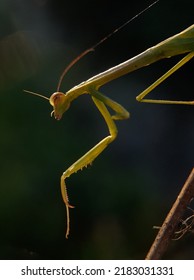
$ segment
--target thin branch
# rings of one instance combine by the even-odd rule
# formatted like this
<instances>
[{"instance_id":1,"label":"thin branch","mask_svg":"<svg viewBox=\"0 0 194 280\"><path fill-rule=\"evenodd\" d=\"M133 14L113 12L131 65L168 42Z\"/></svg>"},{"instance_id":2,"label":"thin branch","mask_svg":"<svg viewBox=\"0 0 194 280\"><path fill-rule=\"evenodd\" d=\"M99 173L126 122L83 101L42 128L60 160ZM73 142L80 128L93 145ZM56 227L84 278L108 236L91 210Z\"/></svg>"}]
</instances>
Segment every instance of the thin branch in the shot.
<instances>
[{"instance_id":1,"label":"thin branch","mask_svg":"<svg viewBox=\"0 0 194 280\"><path fill-rule=\"evenodd\" d=\"M173 237L174 231L175 233L176 228L182 217L187 207L194 196L194 168L193 168L182 189L175 202L167 216L154 241L145 259L148 260L160 259L167 249L168 246Z\"/></svg>"}]
</instances>

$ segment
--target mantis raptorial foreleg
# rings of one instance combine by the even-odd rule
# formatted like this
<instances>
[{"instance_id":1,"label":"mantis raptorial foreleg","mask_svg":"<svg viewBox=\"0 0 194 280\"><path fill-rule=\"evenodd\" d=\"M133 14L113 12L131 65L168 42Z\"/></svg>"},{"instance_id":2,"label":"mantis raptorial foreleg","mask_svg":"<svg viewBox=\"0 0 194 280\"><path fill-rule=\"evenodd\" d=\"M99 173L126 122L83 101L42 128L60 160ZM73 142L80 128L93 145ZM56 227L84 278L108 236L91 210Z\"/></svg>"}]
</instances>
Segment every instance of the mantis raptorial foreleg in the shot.
<instances>
[{"instance_id":1,"label":"mantis raptorial foreleg","mask_svg":"<svg viewBox=\"0 0 194 280\"><path fill-rule=\"evenodd\" d=\"M73 164L62 174L61 179L61 191L64 203L65 203L67 212L67 223L66 238L68 238L69 230L69 224L70 220L69 215L69 208L74 208L69 203L66 187L65 182L66 178L73 174L92 163L97 156L116 138L117 134L117 128L115 123L113 119L122 119L127 118L129 117L129 113L120 105L114 101L104 96L96 90L92 88L91 92L93 101L101 113L108 127L110 135L106 137L102 140L79 159ZM110 107L115 111L116 111L116 115L112 116L110 114L106 106L107 105ZM104 102L100 101L103 99Z\"/></svg>"},{"instance_id":2,"label":"mantis raptorial foreleg","mask_svg":"<svg viewBox=\"0 0 194 280\"><path fill-rule=\"evenodd\" d=\"M142 92L136 97L136 100L140 102L150 103L163 104L181 104L190 105L194 105L194 101L188 101L164 100L160 100L148 99L144 99L145 95L146 96L156 87L170 76L176 71L180 68L191 59L193 58L194 54L194 52L192 52L188 54L182 59L174 66L162 76L151 85Z\"/></svg>"}]
</instances>

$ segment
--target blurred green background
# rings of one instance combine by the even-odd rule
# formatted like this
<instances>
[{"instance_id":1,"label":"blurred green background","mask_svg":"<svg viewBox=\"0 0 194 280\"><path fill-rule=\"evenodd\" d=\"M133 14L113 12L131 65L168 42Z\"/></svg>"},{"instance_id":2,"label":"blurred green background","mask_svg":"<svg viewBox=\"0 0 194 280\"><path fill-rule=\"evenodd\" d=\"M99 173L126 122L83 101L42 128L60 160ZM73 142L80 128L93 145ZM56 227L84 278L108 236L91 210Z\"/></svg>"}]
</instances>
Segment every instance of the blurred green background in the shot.
<instances>
[{"instance_id":1,"label":"blurred green background","mask_svg":"<svg viewBox=\"0 0 194 280\"><path fill-rule=\"evenodd\" d=\"M91 47L103 37L150 4L153 1L109 1L21 0L2 0L0 4L0 85L1 100L0 121L1 126L0 148L1 158L0 201L0 259L144 259L158 231L151 229L155 225L161 225L192 168L194 152L193 107L185 106L168 106L136 103L135 97L174 64L180 57L165 60L120 78L103 87L101 91L121 104L131 112L131 119L117 123L119 132L116 142L111 144L91 166L69 178L67 184L70 202L77 207L70 211L71 221L71 230L69 239L65 240L66 218L65 207L61 198L59 182L62 172L100 140L108 134L107 127L88 95L77 98L60 122L50 117L51 107L47 101L23 93L23 89L39 92L49 97L56 89L60 74L68 63L85 49ZM61 90L66 91L78 83L143 51L147 48L179 32L193 24L194 1L162 1L131 23L77 63L64 79ZM158 98L175 99L193 99L193 61L191 61L154 91L150 96ZM176 259L194 259L194 234L187 234L182 240L172 242L163 258Z\"/></svg>"}]
</instances>

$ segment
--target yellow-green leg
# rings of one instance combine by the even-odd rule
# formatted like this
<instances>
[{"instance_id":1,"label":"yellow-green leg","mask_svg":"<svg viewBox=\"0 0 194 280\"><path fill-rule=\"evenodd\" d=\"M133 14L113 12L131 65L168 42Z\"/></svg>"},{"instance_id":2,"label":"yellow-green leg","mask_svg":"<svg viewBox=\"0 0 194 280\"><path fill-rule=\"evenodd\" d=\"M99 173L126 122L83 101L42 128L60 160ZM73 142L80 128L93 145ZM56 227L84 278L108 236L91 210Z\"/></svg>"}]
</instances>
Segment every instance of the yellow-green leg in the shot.
<instances>
[{"instance_id":1,"label":"yellow-green leg","mask_svg":"<svg viewBox=\"0 0 194 280\"><path fill-rule=\"evenodd\" d=\"M104 118L107 124L109 131L110 135L109 135L102 140L79 159L73 164L62 174L61 179L61 191L64 203L65 203L67 212L67 223L66 238L68 238L70 226L69 209L74 207L69 204L65 181L67 177L68 177L72 174L75 173L93 162L96 157L116 138L117 134L117 128L113 119L114 117L111 116L105 104L94 96L92 96L92 99ZM121 118L121 114L122 115L120 107L119 106L119 111L118 113ZM127 112L124 108L123 114L125 117ZM98 93L96 90L95 94L97 97Z\"/></svg>"},{"instance_id":2,"label":"yellow-green leg","mask_svg":"<svg viewBox=\"0 0 194 280\"><path fill-rule=\"evenodd\" d=\"M136 98L137 101L142 102L150 103L163 104L181 104L190 105L194 105L194 101L185 101L167 100L162 100L144 99L145 95L146 96L156 87L171 75L186 63L194 56L194 52L192 52L187 55L161 77L145 90L139 94Z\"/></svg>"}]
</instances>

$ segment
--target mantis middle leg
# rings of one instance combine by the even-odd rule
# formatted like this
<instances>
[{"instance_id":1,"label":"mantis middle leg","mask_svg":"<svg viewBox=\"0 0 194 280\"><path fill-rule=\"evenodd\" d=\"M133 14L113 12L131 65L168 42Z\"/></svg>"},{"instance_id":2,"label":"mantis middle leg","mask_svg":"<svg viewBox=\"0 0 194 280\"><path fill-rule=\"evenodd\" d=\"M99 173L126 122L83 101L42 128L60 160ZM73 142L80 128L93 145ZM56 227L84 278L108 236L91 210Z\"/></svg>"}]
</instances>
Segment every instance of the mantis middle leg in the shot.
<instances>
[{"instance_id":1,"label":"mantis middle leg","mask_svg":"<svg viewBox=\"0 0 194 280\"><path fill-rule=\"evenodd\" d=\"M186 63L191 59L193 58L194 54L194 52L192 52L188 54L173 67L162 76L156 81L142 92L136 97L136 100L140 102L152 103L161 104L181 104L190 105L194 105L194 101L185 101L167 100L162 100L144 99L145 95L146 96L156 87L171 75Z\"/></svg>"}]
</instances>

